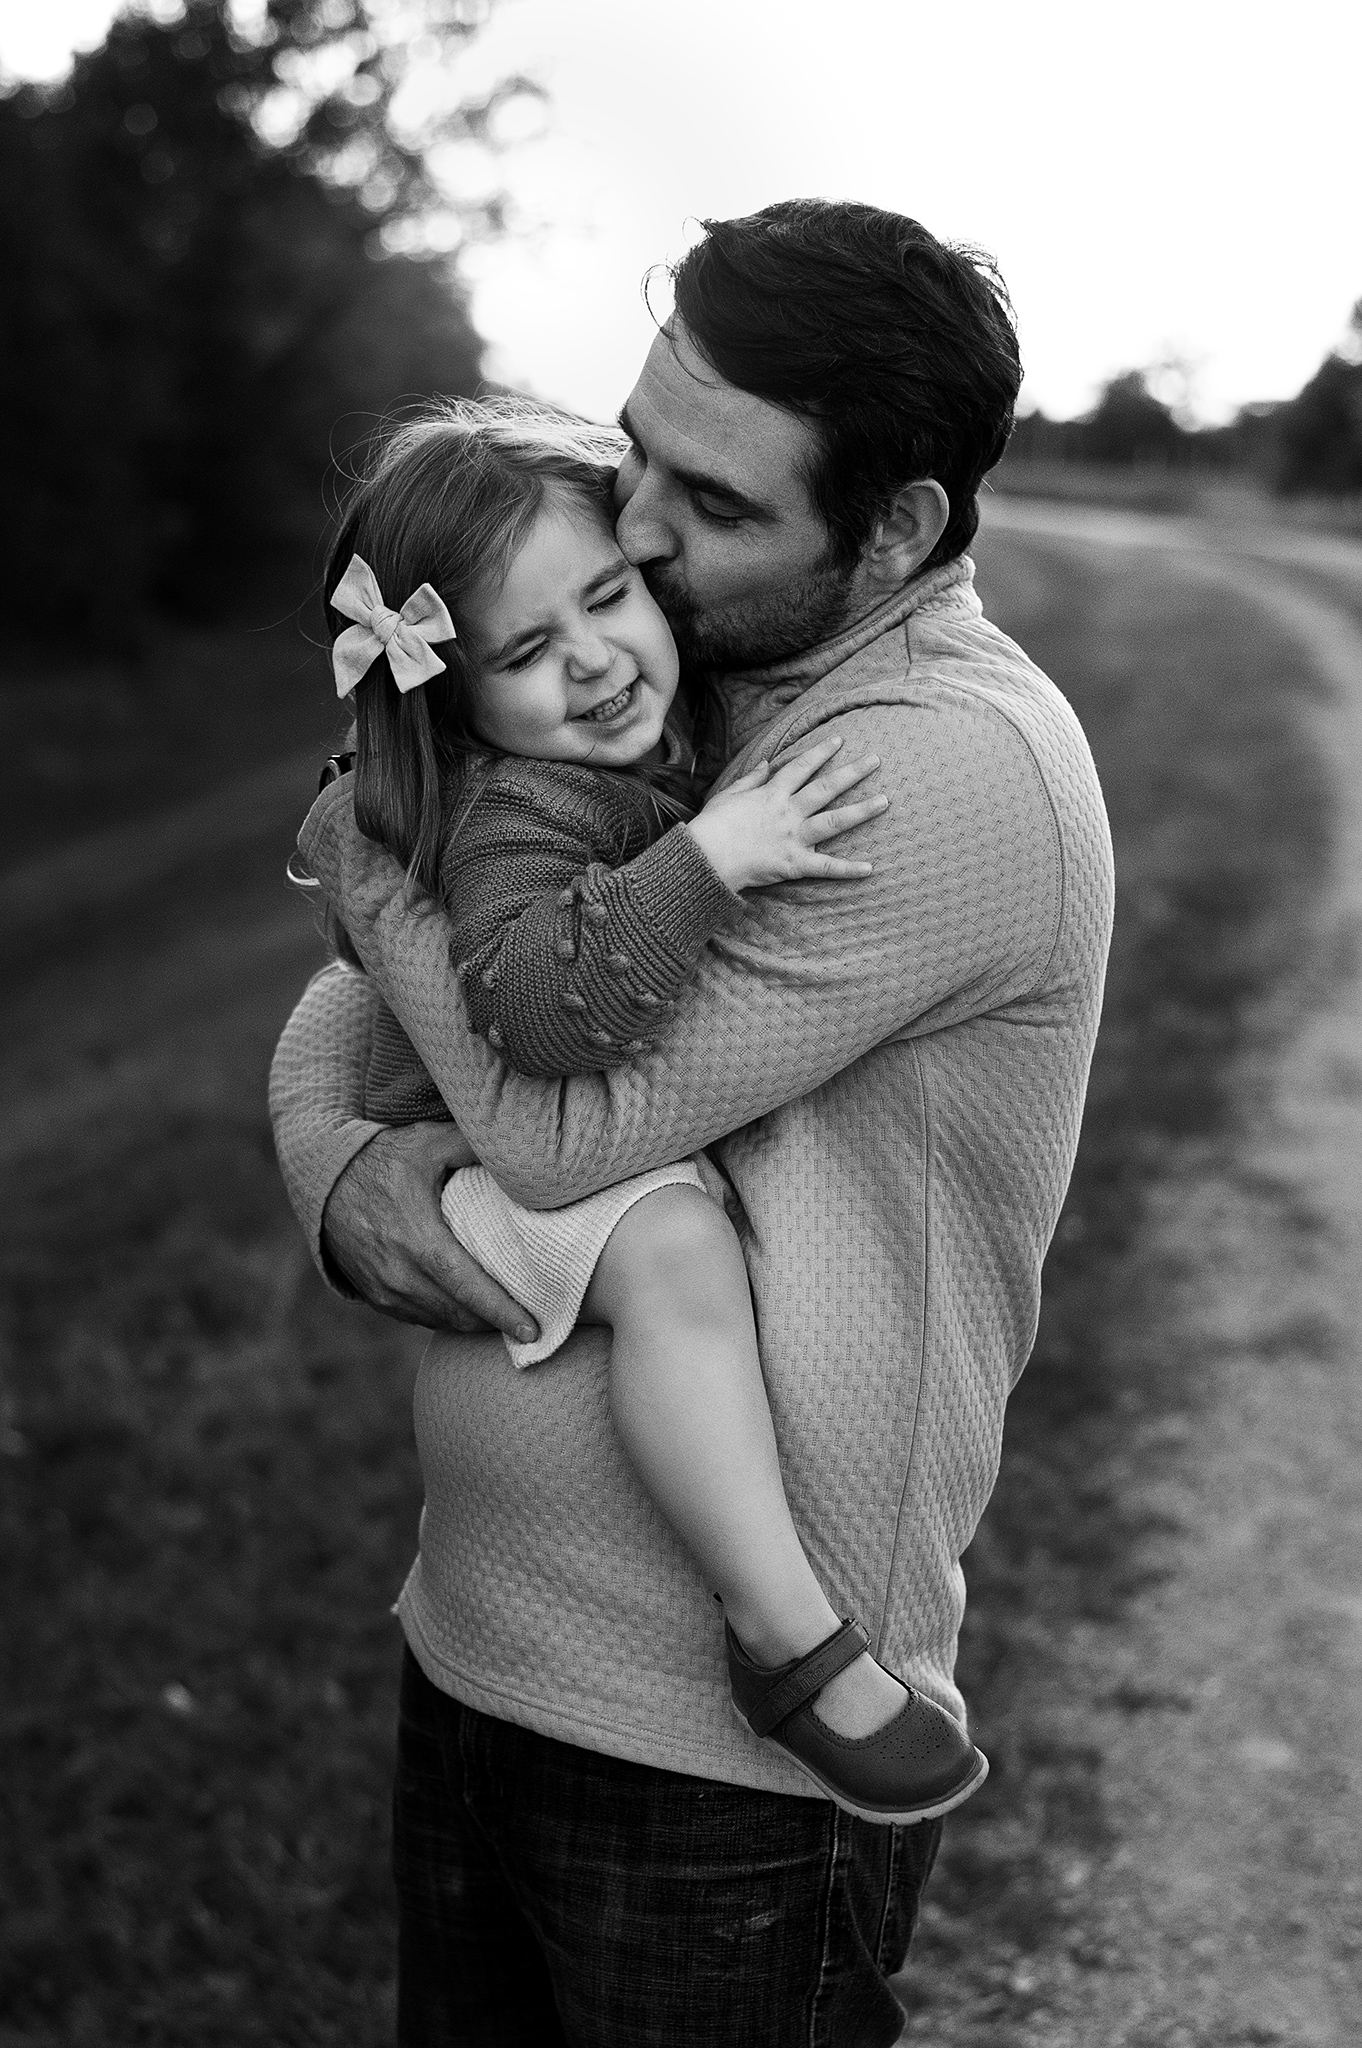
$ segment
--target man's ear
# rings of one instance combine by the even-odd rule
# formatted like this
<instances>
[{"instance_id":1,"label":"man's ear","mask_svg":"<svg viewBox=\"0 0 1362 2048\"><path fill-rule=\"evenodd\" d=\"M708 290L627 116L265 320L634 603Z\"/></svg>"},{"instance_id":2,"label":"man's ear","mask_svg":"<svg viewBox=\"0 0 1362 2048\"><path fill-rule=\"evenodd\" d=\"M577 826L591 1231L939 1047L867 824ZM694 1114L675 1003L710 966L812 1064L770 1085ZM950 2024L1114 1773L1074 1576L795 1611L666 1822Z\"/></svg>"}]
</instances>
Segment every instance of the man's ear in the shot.
<instances>
[{"instance_id":1,"label":"man's ear","mask_svg":"<svg viewBox=\"0 0 1362 2048\"><path fill-rule=\"evenodd\" d=\"M898 587L919 569L932 552L945 529L950 515L949 501L943 487L933 478L910 482L897 493L887 514L877 524L860 566L867 580L887 591Z\"/></svg>"}]
</instances>

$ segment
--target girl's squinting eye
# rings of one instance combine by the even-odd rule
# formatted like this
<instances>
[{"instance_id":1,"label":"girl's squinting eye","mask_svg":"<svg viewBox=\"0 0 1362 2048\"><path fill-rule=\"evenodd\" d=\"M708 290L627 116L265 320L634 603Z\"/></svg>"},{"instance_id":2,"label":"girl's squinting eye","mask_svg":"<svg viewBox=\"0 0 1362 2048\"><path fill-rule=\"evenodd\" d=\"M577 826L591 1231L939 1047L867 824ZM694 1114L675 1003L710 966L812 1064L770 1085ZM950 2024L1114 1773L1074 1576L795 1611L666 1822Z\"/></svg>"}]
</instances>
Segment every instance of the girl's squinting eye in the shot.
<instances>
[{"instance_id":1,"label":"girl's squinting eye","mask_svg":"<svg viewBox=\"0 0 1362 2048\"><path fill-rule=\"evenodd\" d=\"M504 664L505 670L516 673L529 667L541 656L547 643L542 641L535 643Z\"/></svg>"},{"instance_id":2,"label":"girl's squinting eye","mask_svg":"<svg viewBox=\"0 0 1362 2048\"><path fill-rule=\"evenodd\" d=\"M628 593L629 585L627 580L593 600L588 609L594 612L599 610L612 608L620 603Z\"/></svg>"}]
</instances>

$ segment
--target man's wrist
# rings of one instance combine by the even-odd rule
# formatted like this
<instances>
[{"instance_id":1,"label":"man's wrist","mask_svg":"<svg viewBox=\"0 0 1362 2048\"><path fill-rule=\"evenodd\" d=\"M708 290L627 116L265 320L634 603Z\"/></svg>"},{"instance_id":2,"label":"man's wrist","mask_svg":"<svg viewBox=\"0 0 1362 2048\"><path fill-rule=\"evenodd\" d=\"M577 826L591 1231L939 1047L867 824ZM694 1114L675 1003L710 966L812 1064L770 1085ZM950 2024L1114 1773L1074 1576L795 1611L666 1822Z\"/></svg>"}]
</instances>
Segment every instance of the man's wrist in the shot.
<instances>
[{"instance_id":1,"label":"man's wrist","mask_svg":"<svg viewBox=\"0 0 1362 2048\"><path fill-rule=\"evenodd\" d=\"M316 1215L311 1235L314 1262L329 1287L346 1299L356 1300L364 1297L335 1251L329 1236L331 1203L356 1162L388 1127L381 1124L356 1119L336 1134L336 1152L329 1163L333 1169Z\"/></svg>"},{"instance_id":2,"label":"man's wrist","mask_svg":"<svg viewBox=\"0 0 1362 2048\"><path fill-rule=\"evenodd\" d=\"M337 1257L328 1239L328 1219L332 1198L336 1190L334 1185L323 1205L318 1224L316 1244L316 1262L326 1283L337 1293L348 1299L357 1300L363 1297Z\"/></svg>"}]
</instances>

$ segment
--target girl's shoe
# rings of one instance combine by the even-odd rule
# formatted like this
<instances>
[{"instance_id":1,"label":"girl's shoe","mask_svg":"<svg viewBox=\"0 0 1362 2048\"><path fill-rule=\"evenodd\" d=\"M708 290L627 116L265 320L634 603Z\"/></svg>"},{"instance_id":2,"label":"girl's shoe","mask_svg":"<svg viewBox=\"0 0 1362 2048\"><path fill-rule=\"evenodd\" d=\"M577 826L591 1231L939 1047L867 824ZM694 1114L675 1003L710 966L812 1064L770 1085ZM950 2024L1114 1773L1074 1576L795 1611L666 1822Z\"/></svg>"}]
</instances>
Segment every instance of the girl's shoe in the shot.
<instances>
[{"instance_id":1,"label":"girl's shoe","mask_svg":"<svg viewBox=\"0 0 1362 2048\"><path fill-rule=\"evenodd\" d=\"M775 1668L758 1667L748 1656L728 1624L725 1629L731 1690L736 1708L753 1732L778 1743L813 1782L842 1808L871 1822L904 1824L934 1818L961 1804L985 1781L989 1764L954 1717L910 1687L898 1715L866 1738L842 1737L818 1718L813 1702L826 1684L868 1649L869 1635L855 1618L849 1618L809 1654Z\"/></svg>"}]
</instances>

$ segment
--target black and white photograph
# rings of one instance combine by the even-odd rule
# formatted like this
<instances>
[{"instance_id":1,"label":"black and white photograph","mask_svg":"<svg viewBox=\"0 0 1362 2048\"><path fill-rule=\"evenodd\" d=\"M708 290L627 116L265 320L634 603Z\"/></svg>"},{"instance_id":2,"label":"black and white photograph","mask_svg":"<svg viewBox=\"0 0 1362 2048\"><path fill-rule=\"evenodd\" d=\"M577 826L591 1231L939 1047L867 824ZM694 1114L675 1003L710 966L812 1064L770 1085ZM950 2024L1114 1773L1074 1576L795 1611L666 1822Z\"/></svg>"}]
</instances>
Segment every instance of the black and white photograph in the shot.
<instances>
[{"instance_id":1,"label":"black and white photograph","mask_svg":"<svg viewBox=\"0 0 1362 2048\"><path fill-rule=\"evenodd\" d=\"M1362 13L1322 0L1273 16L1208 0L1129 7L778 0L0 0L0 695L8 770L0 816L0 1672L0 2048L1358 2048L1362 2035Z\"/></svg>"}]
</instances>

